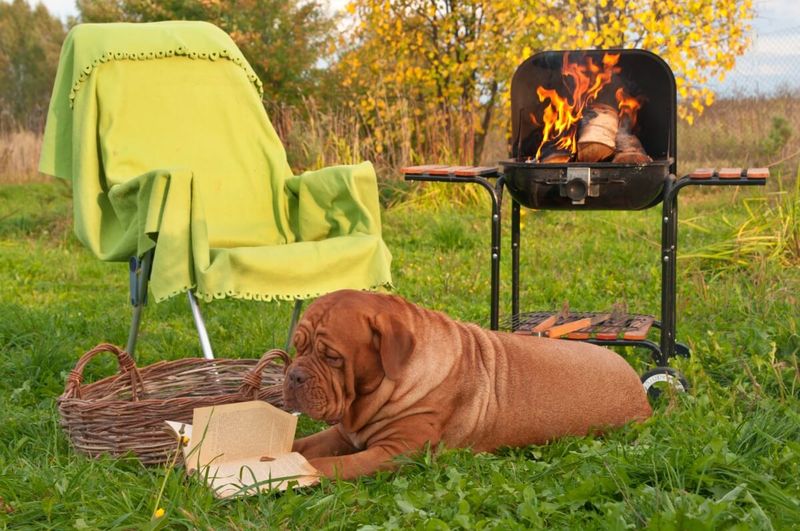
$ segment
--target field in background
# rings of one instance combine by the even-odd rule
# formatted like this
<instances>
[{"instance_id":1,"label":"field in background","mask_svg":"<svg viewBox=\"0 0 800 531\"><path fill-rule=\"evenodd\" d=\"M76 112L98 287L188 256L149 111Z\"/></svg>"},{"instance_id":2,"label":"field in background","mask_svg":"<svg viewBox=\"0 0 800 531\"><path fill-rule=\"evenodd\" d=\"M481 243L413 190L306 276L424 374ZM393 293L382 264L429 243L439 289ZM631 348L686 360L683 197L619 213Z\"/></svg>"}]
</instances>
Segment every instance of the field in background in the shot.
<instances>
[{"instance_id":1,"label":"field in background","mask_svg":"<svg viewBox=\"0 0 800 531\"><path fill-rule=\"evenodd\" d=\"M467 117L442 117L440 128L426 128L424 142L412 137L411 131L420 129L409 125L414 113L394 124L382 124L386 135L395 139L395 150L388 151L378 146L361 133L362 125L357 117L345 111L327 113L320 111L314 101L305 101L301 108L273 107L268 112L285 145L292 167L299 171L337 164L345 164L368 160L374 163L381 179L389 188L403 187L397 170L404 165L423 162L461 164L471 159L475 139L458 133L468 128L459 126ZM716 101L692 126L679 121L678 130L679 173L685 174L697 167L762 166L784 161L788 168L796 167L800 158L800 95L793 92L784 92L772 97L760 96L744 96ZM10 183L41 182L47 178L36 173L41 136L24 131L10 134L0 134L0 182ZM493 164L507 156L505 133L500 130L492 130L484 150L483 163ZM414 145L425 145L429 151L421 153L414 150Z\"/></svg>"}]
</instances>

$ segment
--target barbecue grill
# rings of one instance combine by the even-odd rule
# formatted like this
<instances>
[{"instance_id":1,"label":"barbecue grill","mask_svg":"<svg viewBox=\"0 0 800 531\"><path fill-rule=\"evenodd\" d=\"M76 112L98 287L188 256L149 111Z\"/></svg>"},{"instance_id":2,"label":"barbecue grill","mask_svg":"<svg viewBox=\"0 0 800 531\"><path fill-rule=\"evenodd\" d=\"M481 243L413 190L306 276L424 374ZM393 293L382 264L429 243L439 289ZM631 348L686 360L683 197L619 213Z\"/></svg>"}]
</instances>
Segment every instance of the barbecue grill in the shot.
<instances>
[{"instance_id":1,"label":"barbecue grill","mask_svg":"<svg viewBox=\"0 0 800 531\"><path fill-rule=\"evenodd\" d=\"M511 82L512 133L509 160L501 161L499 167L425 165L402 168L406 180L479 184L492 199L490 328L500 329L499 306L501 243L500 223L504 188L511 197L512 308L503 325L515 333L546 333L547 328L564 332L560 337L608 346L630 346L648 349L656 366L641 377L648 391L655 381L667 381L679 389L686 389L686 380L668 364L674 355L689 356L689 348L676 340L676 280L678 192L688 186L740 186L763 185L769 173L766 168L704 168L677 178L676 127L677 92L674 76L668 65L659 56L641 49L549 51L531 56L518 67ZM579 313L544 311L521 313L519 308L520 208L563 210L641 210L662 203L661 234L661 320L652 316L587 312ZM606 140L598 160L588 159L597 151L580 151L581 139L598 138L587 133L601 105L606 112L618 113L616 132L604 131ZM630 134L635 137L637 163L620 162L621 145L629 146ZM658 342L648 339L651 328L660 329Z\"/></svg>"}]
</instances>

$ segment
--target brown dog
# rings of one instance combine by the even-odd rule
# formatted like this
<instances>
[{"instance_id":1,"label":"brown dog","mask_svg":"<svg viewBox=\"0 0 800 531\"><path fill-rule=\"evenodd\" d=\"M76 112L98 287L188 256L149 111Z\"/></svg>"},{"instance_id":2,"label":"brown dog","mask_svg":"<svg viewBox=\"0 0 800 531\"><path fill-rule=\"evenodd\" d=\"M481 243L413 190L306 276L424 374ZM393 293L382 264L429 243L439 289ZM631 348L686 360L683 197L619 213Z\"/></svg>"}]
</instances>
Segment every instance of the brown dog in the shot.
<instances>
[{"instance_id":1,"label":"brown dog","mask_svg":"<svg viewBox=\"0 0 800 531\"><path fill-rule=\"evenodd\" d=\"M499 447L541 444L564 435L580 435L648 418L652 412L636 372L617 353L591 344L488 331L477 326L454 321L442 313L426 310L395 296L347 290L323 296L310 305L293 336L298 355L289 368L283 389L286 405L335 426L295 442L293 450L302 453L323 475L348 479L393 467L393 457L421 450L427 442L436 447L440 442L451 448L468 447L475 451L493 451Z\"/></svg>"}]
</instances>

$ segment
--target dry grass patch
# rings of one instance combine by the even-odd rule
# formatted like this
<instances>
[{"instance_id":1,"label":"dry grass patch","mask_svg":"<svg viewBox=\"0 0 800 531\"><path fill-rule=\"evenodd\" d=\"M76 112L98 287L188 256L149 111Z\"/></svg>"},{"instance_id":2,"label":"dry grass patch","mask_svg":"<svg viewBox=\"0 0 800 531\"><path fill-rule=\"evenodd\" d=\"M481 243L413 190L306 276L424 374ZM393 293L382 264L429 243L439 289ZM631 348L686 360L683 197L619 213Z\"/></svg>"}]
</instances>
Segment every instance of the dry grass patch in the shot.
<instances>
[{"instance_id":1,"label":"dry grass patch","mask_svg":"<svg viewBox=\"0 0 800 531\"><path fill-rule=\"evenodd\" d=\"M691 126L681 121L678 126L678 158L682 174L699 167L750 167L770 165L782 161L796 165L800 157L800 133L796 130L800 120L800 92L786 91L770 97L760 95L738 96L733 99L721 99L709 108Z\"/></svg>"},{"instance_id":2,"label":"dry grass patch","mask_svg":"<svg viewBox=\"0 0 800 531\"><path fill-rule=\"evenodd\" d=\"M16 184L34 182L41 182L49 179L38 172L38 164L42 142L42 135L28 130L19 130L14 132L0 133L0 182Z\"/></svg>"}]
</instances>

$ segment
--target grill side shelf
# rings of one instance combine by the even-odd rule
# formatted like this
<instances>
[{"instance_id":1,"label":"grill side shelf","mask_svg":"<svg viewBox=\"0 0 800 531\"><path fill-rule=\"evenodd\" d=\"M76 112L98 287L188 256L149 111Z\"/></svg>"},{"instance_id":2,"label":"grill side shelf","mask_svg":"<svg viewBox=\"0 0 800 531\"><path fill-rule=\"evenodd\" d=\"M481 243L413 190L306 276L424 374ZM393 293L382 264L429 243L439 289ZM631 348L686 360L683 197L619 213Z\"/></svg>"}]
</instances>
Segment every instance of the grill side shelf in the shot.
<instances>
[{"instance_id":1,"label":"grill side shelf","mask_svg":"<svg viewBox=\"0 0 800 531\"><path fill-rule=\"evenodd\" d=\"M765 180L770 176L770 172L769 168L764 167L762 168L722 168L718 169L712 168L700 168L696 169L680 180L691 180L692 184L723 185L764 184Z\"/></svg>"},{"instance_id":2,"label":"grill side shelf","mask_svg":"<svg viewBox=\"0 0 800 531\"><path fill-rule=\"evenodd\" d=\"M502 175L498 166L459 166L437 165L420 165L418 166L410 166L401 168L400 171L404 176L406 180L447 180L456 179L459 177L466 178L479 177L494 178Z\"/></svg>"}]
</instances>

